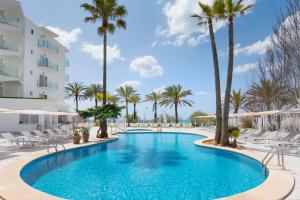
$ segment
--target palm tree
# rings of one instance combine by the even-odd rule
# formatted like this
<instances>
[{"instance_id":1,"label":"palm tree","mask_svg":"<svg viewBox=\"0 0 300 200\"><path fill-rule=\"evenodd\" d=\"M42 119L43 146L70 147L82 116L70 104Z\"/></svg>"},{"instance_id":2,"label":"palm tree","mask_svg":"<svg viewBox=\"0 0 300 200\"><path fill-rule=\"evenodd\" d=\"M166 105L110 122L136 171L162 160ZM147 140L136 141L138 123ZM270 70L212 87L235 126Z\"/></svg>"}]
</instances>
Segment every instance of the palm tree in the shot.
<instances>
[{"instance_id":1,"label":"palm tree","mask_svg":"<svg viewBox=\"0 0 300 200\"><path fill-rule=\"evenodd\" d=\"M117 105L120 99L119 97L115 95L111 95L109 99L108 98L108 102L112 104Z\"/></svg>"},{"instance_id":2,"label":"palm tree","mask_svg":"<svg viewBox=\"0 0 300 200\"><path fill-rule=\"evenodd\" d=\"M78 102L85 99L84 90L85 92L86 88L83 84L84 83L75 82L73 83L68 83L65 88L67 95L66 94L66 99L69 99L74 98L74 99L76 106L76 112L78 109Z\"/></svg>"},{"instance_id":3,"label":"palm tree","mask_svg":"<svg viewBox=\"0 0 300 200\"><path fill-rule=\"evenodd\" d=\"M158 103L161 98L161 96L160 92L151 92L150 94L146 95L146 99L145 101L153 102L153 106L154 118L154 123L157 123L157 111Z\"/></svg>"},{"instance_id":4,"label":"palm tree","mask_svg":"<svg viewBox=\"0 0 300 200\"><path fill-rule=\"evenodd\" d=\"M136 109L136 105L141 102L141 99L139 95L137 94L133 95L129 100L129 102L133 104L134 108L133 117L133 121L136 122L137 114Z\"/></svg>"},{"instance_id":5,"label":"palm tree","mask_svg":"<svg viewBox=\"0 0 300 200\"><path fill-rule=\"evenodd\" d=\"M126 86L122 86L120 87L115 91L118 93L118 97L122 98L126 105L125 106L126 111L126 115L127 123L129 118L128 111L128 105L131 97L135 95L136 91L136 90L133 89L133 87L125 85Z\"/></svg>"},{"instance_id":6,"label":"palm tree","mask_svg":"<svg viewBox=\"0 0 300 200\"><path fill-rule=\"evenodd\" d=\"M86 88L84 95L91 100L93 100L94 98L95 103L95 107L99 106L98 105L98 94L102 92L102 86L99 84L92 84Z\"/></svg>"},{"instance_id":7,"label":"palm tree","mask_svg":"<svg viewBox=\"0 0 300 200\"><path fill-rule=\"evenodd\" d=\"M122 5L118 5L116 0L93 0L91 4L85 3L80 5L84 10L89 12L92 16L85 17L85 22L90 22L95 23L99 21L100 25L97 30L98 35L103 36L103 89L102 94L103 92L103 97L102 104L106 106L107 78L107 33L114 34L116 27L126 29L126 22L124 18L127 14L126 8ZM101 137L108 137L107 132L107 125L106 120L102 120L101 125Z\"/></svg>"},{"instance_id":8,"label":"palm tree","mask_svg":"<svg viewBox=\"0 0 300 200\"><path fill-rule=\"evenodd\" d=\"M223 3L219 0L215 0L212 5L212 6L199 2L199 5L202 10L202 14L201 15L195 14L191 16L194 17L198 19L198 25L201 26L208 26L209 30L211 45L213 58L214 68L215 83L216 103L216 125L215 140L218 145L220 142L222 130L222 109L221 96L220 81L219 68L219 64L217 50L214 32L213 25L213 21L219 19L219 15L218 14L223 7Z\"/></svg>"},{"instance_id":9,"label":"palm tree","mask_svg":"<svg viewBox=\"0 0 300 200\"><path fill-rule=\"evenodd\" d=\"M167 87L162 94L162 99L161 97L160 105L165 106L170 106L172 109L173 105L175 109L175 122L178 123L178 106L188 106L192 107L193 102L189 100L185 99L187 97L191 95L193 95L192 94L191 90L182 90L182 86L180 85L173 85L168 87Z\"/></svg>"},{"instance_id":10,"label":"palm tree","mask_svg":"<svg viewBox=\"0 0 300 200\"><path fill-rule=\"evenodd\" d=\"M228 126L229 113L230 99L232 83L233 72L234 58L234 28L233 21L234 23L234 18L239 15L243 15L246 11L250 10L253 6L252 4L246 5L244 5L244 0L240 0L236 1L232 0L223 0L223 8L220 8L218 14L220 18L227 19L229 24L229 50L228 61L227 78L225 94L224 106L223 110L222 127L221 144L224 146L228 145L229 141Z\"/></svg>"},{"instance_id":11,"label":"palm tree","mask_svg":"<svg viewBox=\"0 0 300 200\"><path fill-rule=\"evenodd\" d=\"M234 109L234 113L237 114L240 108L244 108L246 104L247 100L246 96L241 90L241 88L239 91L233 90L232 95L231 93L230 104L231 104L233 109Z\"/></svg>"}]
</instances>

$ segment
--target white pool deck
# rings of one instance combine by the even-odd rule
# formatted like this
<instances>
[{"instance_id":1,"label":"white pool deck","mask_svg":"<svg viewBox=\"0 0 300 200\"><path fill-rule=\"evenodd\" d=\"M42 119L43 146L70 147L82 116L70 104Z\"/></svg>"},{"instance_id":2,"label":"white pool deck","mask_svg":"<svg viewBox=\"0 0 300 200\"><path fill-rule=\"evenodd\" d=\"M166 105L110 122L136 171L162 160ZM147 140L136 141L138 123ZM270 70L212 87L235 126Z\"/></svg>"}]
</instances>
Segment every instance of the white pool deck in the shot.
<instances>
[{"instance_id":1,"label":"white pool deck","mask_svg":"<svg viewBox=\"0 0 300 200\"><path fill-rule=\"evenodd\" d=\"M0 154L0 177L1 175L1 171L6 170L11 166L14 166L14 163L17 163L24 158L31 159L29 158L47 154L46 153L46 150L32 150L34 151L18 152L12 153L6 156ZM292 200L300 200L300 184L297 183L300 181L300 157L294 156L285 156L286 169L294 175L295 181L296 183L294 189L290 195L285 199ZM162 131L178 132L182 132L199 133L197 134L205 133L204 135L209 137L213 137L213 133L208 132L197 128L190 129L190 128L185 129L185 128L166 128ZM247 200L258 199L250 196L238 196L233 198L226 198L229 199L234 199L232 200L238 199ZM21 197L17 195L15 196L19 198L14 198L11 200L18 199L16 200L28 199L32 199L29 195L25 195ZM0 179L0 200L1 198L1 191L4 191L8 185L2 185ZM259 157L263 157L267 152L254 151ZM76 146L71 143L66 144L67 149L71 148L78 147L78 145ZM269 200L275 199L270 197L267 193L264 199ZM91 131L94 136L97 129L93 128ZM276 193L276 191L269 191L270 194ZM41 199L52 199L54 198L45 198L38 198ZM15 177L19 176L17 173ZM289 178L288 183L291 182ZM283 184L279 182L278 185ZM14 187L12 184L10 187ZM10 198L6 200L10 200ZM44 197L48 195L43 196ZM84 144L80 145L81 146Z\"/></svg>"}]
</instances>

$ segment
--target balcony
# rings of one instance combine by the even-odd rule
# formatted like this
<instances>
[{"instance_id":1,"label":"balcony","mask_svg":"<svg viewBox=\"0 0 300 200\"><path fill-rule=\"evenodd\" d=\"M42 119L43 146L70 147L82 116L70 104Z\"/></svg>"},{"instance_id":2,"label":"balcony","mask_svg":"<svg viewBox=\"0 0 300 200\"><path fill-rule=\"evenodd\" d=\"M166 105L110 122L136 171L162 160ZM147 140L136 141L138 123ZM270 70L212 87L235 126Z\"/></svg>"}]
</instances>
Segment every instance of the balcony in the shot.
<instances>
[{"instance_id":1,"label":"balcony","mask_svg":"<svg viewBox=\"0 0 300 200\"><path fill-rule=\"evenodd\" d=\"M67 74L65 74L65 82L69 82L70 80L69 75Z\"/></svg>"},{"instance_id":2,"label":"balcony","mask_svg":"<svg viewBox=\"0 0 300 200\"><path fill-rule=\"evenodd\" d=\"M19 17L12 15L10 15L6 13L3 11L2 11L3 13L1 14L1 9L0 11L0 23L9 25L21 27L21 23Z\"/></svg>"},{"instance_id":3,"label":"balcony","mask_svg":"<svg viewBox=\"0 0 300 200\"><path fill-rule=\"evenodd\" d=\"M70 65L70 61L67 59L65 59L65 67L69 67Z\"/></svg>"},{"instance_id":4,"label":"balcony","mask_svg":"<svg viewBox=\"0 0 300 200\"><path fill-rule=\"evenodd\" d=\"M39 67L43 67L53 70L58 71L58 65L50 62L48 58L41 56L41 57L38 61L38 65Z\"/></svg>"},{"instance_id":5,"label":"balcony","mask_svg":"<svg viewBox=\"0 0 300 200\"><path fill-rule=\"evenodd\" d=\"M57 89L58 89L58 83L50 81L46 81L38 80L38 87L42 88Z\"/></svg>"},{"instance_id":6,"label":"balcony","mask_svg":"<svg viewBox=\"0 0 300 200\"><path fill-rule=\"evenodd\" d=\"M50 50L50 51L58 54L59 52L59 47L53 44L47 40L45 39L39 39L38 42L38 47L42 48L46 48L46 49Z\"/></svg>"},{"instance_id":7,"label":"balcony","mask_svg":"<svg viewBox=\"0 0 300 200\"><path fill-rule=\"evenodd\" d=\"M4 64L0 65L0 81L22 81L23 79L22 74L21 76L20 70L16 67L4 65L2 65Z\"/></svg>"},{"instance_id":8,"label":"balcony","mask_svg":"<svg viewBox=\"0 0 300 200\"><path fill-rule=\"evenodd\" d=\"M8 51L16 52L19 53L20 51L18 47L18 45L12 43L4 40L1 40L1 37L0 39L0 49Z\"/></svg>"}]
</instances>

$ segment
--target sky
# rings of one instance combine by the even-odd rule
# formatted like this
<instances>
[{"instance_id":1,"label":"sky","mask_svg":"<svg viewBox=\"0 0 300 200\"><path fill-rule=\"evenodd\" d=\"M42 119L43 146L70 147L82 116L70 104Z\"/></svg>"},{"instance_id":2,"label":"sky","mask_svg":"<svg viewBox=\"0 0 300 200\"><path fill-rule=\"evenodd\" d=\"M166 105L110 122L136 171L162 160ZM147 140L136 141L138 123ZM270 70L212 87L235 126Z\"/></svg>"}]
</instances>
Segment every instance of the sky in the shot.
<instances>
[{"instance_id":1,"label":"sky","mask_svg":"<svg viewBox=\"0 0 300 200\"><path fill-rule=\"evenodd\" d=\"M114 95L116 88L122 85L132 85L142 97L153 91L158 91L173 84L180 84L185 89L192 90L193 94L189 99L195 102L193 108L185 107L179 108L179 115L185 120L194 110L200 110L211 114L215 113L214 71L210 44L207 27L198 27L196 21L189 16L195 13L201 14L201 10L197 4L198 0L118 0L119 4L125 5L128 11L126 18L127 30L118 30L108 37L108 91ZM36 24L47 27L59 35L58 40L70 50L67 56L70 61L70 67L66 69L71 81L82 82L87 85L94 83L102 83L102 38L97 35L97 24L84 23L84 18L89 14L79 7L83 3L91 3L92 0L20 0L26 16ZM246 15L238 17L235 21L235 53L233 89L239 89L246 90L251 79L251 71L257 69L257 61L263 58L267 45L270 44L270 38L272 34L272 26L276 23L278 14L286 8L287 0L245 0L245 2L255 3L254 8ZM219 56L222 93L225 92L227 71L228 29L225 22L219 21L214 25ZM142 118L149 118L153 116L151 103L143 102L137 106L138 115ZM94 106L94 101L87 101L79 103L79 110ZM174 115L174 110L167 107L160 107L158 112ZM68 101L71 110L74 110L74 101ZM211 3L213 0L201 0L206 3ZM132 106L128 109L132 112Z\"/></svg>"}]
</instances>

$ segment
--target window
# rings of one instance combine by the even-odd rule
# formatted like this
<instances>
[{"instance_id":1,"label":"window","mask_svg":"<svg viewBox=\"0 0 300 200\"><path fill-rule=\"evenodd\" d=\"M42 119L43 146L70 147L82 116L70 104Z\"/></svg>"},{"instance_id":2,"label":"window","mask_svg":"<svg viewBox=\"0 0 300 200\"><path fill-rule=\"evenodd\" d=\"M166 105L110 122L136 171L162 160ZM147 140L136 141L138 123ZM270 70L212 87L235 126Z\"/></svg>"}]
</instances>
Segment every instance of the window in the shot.
<instances>
[{"instance_id":1,"label":"window","mask_svg":"<svg viewBox=\"0 0 300 200\"><path fill-rule=\"evenodd\" d=\"M47 77L43 75L40 75L39 78L39 86L43 87L47 87Z\"/></svg>"},{"instance_id":2,"label":"window","mask_svg":"<svg viewBox=\"0 0 300 200\"><path fill-rule=\"evenodd\" d=\"M39 116L37 115L21 114L20 115L20 119L19 123L22 124L38 124L39 122Z\"/></svg>"},{"instance_id":3,"label":"window","mask_svg":"<svg viewBox=\"0 0 300 200\"><path fill-rule=\"evenodd\" d=\"M33 75L33 71L31 69L30 74L31 75Z\"/></svg>"},{"instance_id":4,"label":"window","mask_svg":"<svg viewBox=\"0 0 300 200\"><path fill-rule=\"evenodd\" d=\"M34 34L34 30L32 28L31 30L31 34L33 35Z\"/></svg>"},{"instance_id":5,"label":"window","mask_svg":"<svg viewBox=\"0 0 300 200\"><path fill-rule=\"evenodd\" d=\"M35 54L34 53L33 49L32 51L31 49L31 55Z\"/></svg>"}]
</instances>

